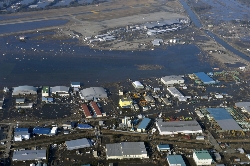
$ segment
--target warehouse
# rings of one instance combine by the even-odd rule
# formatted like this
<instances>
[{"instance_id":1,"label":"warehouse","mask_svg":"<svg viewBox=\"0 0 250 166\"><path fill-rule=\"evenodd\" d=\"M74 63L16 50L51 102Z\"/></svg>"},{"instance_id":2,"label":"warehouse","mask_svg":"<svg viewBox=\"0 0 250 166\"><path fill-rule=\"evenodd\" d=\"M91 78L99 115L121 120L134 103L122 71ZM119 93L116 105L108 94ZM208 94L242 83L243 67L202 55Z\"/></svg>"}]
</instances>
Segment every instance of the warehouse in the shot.
<instances>
[{"instance_id":1,"label":"warehouse","mask_svg":"<svg viewBox=\"0 0 250 166\"><path fill-rule=\"evenodd\" d=\"M162 151L170 151L170 147L169 144L159 144L161 145L157 145L157 150L161 152Z\"/></svg>"},{"instance_id":2,"label":"warehouse","mask_svg":"<svg viewBox=\"0 0 250 166\"><path fill-rule=\"evenodd\" d=\"M91 100L90 105L94 113L94 116L98 117L102 117L102 114L99 108L96 103L97 102L92 101Z\"/></svg>"},{"instance_id":3,"label":"warehouse","mask_svg":"<svg viewBox=\"0 0 250 166\"><path fill-rule=\"evenodd\" d=\"M93 127L91 125L87 124L78 124L77 128L80 129L93 129Z\"/></svg>"},{"instance_id":4,"label":"warehouse","mask_svg":"<svg viewBox=\"0 0 250 166\"><path fill-rule=\"evenodd\" d=\"M119 106L122 108L131 108L131 106L133 101L130 97L126 98L128 97L121 97L119 101Z\"/></svg>"},{"instance_id":5,"label":"warehouse","mask_svg":"<svg viewBox=\"0 0 250 166\"><path fill-rule=\"evenodd\" d=\"M91 114L86 104L82 104L82 106L81 106L84 114L86 118L92 118Z\"/></svg>"},{"instance_id":6,"label":"warehouse","mask_svg":"<svg viewBox=\"0 0 250 166\"><path fill-rule=\"evenodd\" d=\"M32 95L30 94L34 95L37 95L37 88L36 88L32 86L25 85L23 86L13 87L13 89L12 96L21 95Z\"/></svg>"},{"instance_id":7,"label":"warehouse","mask_svg":"<svg viewBox=\"0 0 250 166\"><path fill-rule=\"evenodd\" d=\"M212 164L212 160L213 160L211 156L207 150L203 150L199 151L194 151L193 154L193 158L197 166L202 165L210 165Z\"/></svg>"},{"instance_id":8,"label":"warehouse","mask_svg":"<svg viewBox=\"0 0 250 166\"><path fill-rule=\"evenodd\" d=\"M147 29L151 29L165 27L170 26L176 24L180 24L180 21L176 19L173 19L169 20L165 20L152 22L148 22L144 24L144 28Z\"/></svg>"},{"instance_id":9,"label":"warehouse","mask_svg":"<svg viewBox=\"0 0 250 166\"><path fill-rule=\"evenodd\" d=\"M171 76L166 76L161 78L161 82L165 85L167 86L171 86L175 84L184 84L184 78L183 80L182 76L179 76L173 75Z\"/></svg>"},{"instance_id":10,"label":"warehouse","mask_svg":"<svg viewBox=\"0 0 250 166\"><path fill-rule=\"evenodd\" d=\"M25 98L17 98L16 100L16 104L21 104L25 103Z\"/></svg>"},{"instance_id":11,"label":"warehouse","mask_svg":"<svg viewBox=\"0 0 250 166\"><path fill-rule=\"evenodd\" d=\"M91 140L86 139L88 138L83 138L81 139L72 140L68 141L65 141L66 147L67 145L67 150L73 150L82 148L91 147L92 145L90 141Z\"/></svg>"},{"instance_id":12,"label":"warehouse","mask_svg":"<svg viewBox=\"0 0 250 166\"><path fill-rule=\"evenodd\" d=\"M133 83L132 81L132 86L133 84L134 88L139 89L144 89L144 86L142 85L143 84L138 81L134 81Z\"/></svg>"},{"instance_id":13,"label":"warehouse","mask_svg":"<svg viewBox=\"0 0 250 166\"><path fill-rule=\"evenodd\" d=\"M184 97L180 91L174 87L168 87L167 89L170 94L174 97L178 97L176 98L180 97Z\"/></svg>"},{"instance_id":14,"label":"warehouse","mask_svg":"<svg viewBox=\"0 0 250 166\"><path fill-rule=\"evenodd\" d=\"M19 141L26 140L30 139L30 134L28 128L15 128L14 135L14 141Z\"/></svg>"},{"instance_id":15,"label":"warehouse","mask_svg":"<svg viewBox=\"0 0 250 166\"><path fill-rule=\"evenodd\" d=\"M230 130L236 130L241 131L242 129L238 124L233 118L228 111L224 108L208 108L206 109L208 112L207 117L210 119L214 119L219 126L220 126L221 130L225 131Z\"/></svg>"},{"instance_id":16,"label":"warehouse","mask_svg":"<svg viewBox=\"0 0 250 166\"><path fill-rule=\"evenodd\" d=\"M46 150L22 150L20 151L14 151L12 159L14 161L18 161L33 160L45 160L47 159Z\"/></svg>"},{"instance_id":17,"label":"warehouse","mask_svg":"<svg viewBox=\"0 0 250 166\"><path fill-rule=\"evenodd\" d=\"M180 155L169 155L168 154L167 159L169 166L186 166L185 161L184 161L182 156Z\"/></svg>"},{"instance_id":18,"label":"warehouse","mask_svg":"<svg viewBox=\"0 0 250 166\"><path fill-rule=\"evenodd\" d=\"M147 154L146 148L145 147L144 142L120 142L122 143L107 144L106 147L106 156L107 160L112 159L121 159L138 158L142 159L145 158L149 158Z\"/></svg>"},{"instance_id":19,"label":"warehouse","mask_svg":"<svg viewBox=\"0 0 250 166\"><path fill-rule=\"evenodd\" d=\"M51 133L51 129L50 128L46 128L36 127L33 129L33 134L42 135L49 135Z\"/></svg>"},{"instance_id":20,"label":"warehouse","mask_svg":"<svg viewBox=\"0 0 250 166\"><path fill-rule=\"evenodd\" d=\"M50 87L50 90L52 94L56 95L57 94L61 96L68 96L69 94L69 87L63 86L56 86L54 87Z\"/></svg>"},{"instance_id":21,"label":"warehouse","mask_svg":"<svg viewBox=\"0 0 250 166\"><path fill-rule=\"evenodd\" d=\"M178 121L160 122L156 122L156 125L158 129L160 135L164 135L181 134L193 134L202 133L202 129L197 121L193 120L195 121Z\"/></svg>"},{"instance_id":22,"label":"warehouse","mask_svg":"<svg viewBox=\"0 0 250 166\"><path fill-rule=\"evenodd\" d=\"M80 88L81 87L80 82L71 82L71 87L76 88Z\"/></svg>"},{"instance_id":23,"label":"warehouse","mask_svg":"<svg viewBox=\"0 0 250 166\"><path fill-rule=\"evenodd\" d=\"M43 86L42 91L42 96L44 97L48 97L50 95L49 92L50 89L49 86Z\"/></svg>"},{"instance_id":24,"label":"warehouse","mask_svg":"<svg viewBox=\"0 0 250 166\"><path fill-rule=\"evenodd\" d=\"M79 93L82 100L93 100L95 98L99 98L103 99L107 98L107 94L104 88L100 87L89 87L91 88L87 88L80 91L80 93Z\"/></svg>"},{"instance_id":25,"label":"warehouse","mask_svg":"<svg viewBox=\"0 0 250 166\"><path fill-rule=\"evenodd\" d=\"M152 119L146 118L144 118L139 125L137 129L138 132L145 132L145 131L149 124L151 120Z\"/></svg>"},{"instance_id":26,"label":"warehouse","mask_svg":"<svg viewBox=\"0 0 250 166\"><path fill-rule=\"evenodd\" d=\"M217 82L213 80L213 79L203 72L197 72L199 73L194 73L195 76L202 81L203 84L214 84Z\"/></svg>"}]
</instances>

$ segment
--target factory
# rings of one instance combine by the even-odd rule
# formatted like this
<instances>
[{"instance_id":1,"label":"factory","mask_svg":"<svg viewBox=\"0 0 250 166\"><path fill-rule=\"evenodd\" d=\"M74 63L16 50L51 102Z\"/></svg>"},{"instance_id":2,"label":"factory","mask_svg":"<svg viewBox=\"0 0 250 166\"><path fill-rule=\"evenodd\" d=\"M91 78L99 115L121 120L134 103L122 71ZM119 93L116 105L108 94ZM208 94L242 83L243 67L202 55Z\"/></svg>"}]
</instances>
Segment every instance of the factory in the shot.
<instances>
[{"instance_id":1,"label":"factory","mask_svg":"<svg viewBox=\"0 0 250 166\"><path fill-rule=\"evenodd\" d=\"M91 147L92 145L92 144L89 139L85 138L81 138L83 139L78 139L74 140L66 141L65 142L67 149L68 150L73 150L82 148Z\"/></svg>"},{"instance_id":2,"label":"factory","mask_svg":"<svg viewBox=\"0 0 250 166\"><path fill-rule=\"evenodd\" d=\"M144 118L141 122L137 128L137 131L140 132L145 132L146 128L149 126L151 119L147 118Z\"/></svg>"},{"instance_id":3,"label":"factory","mask_svg":"<svg viewBox=\"0 0 250 166\"><path fill-rule=\"evenodd\" d=\"M14 135L14 141L19 141L26 140L30 139L30 134L28 130L28 128L15 128Z\"/></svg>"},{"instance_id":4,"label":"factory","mask_svg":"<svg viewBox=\"0 0 250 166\"><path fill-rule=\"evenodd\" d=\"M169 165L170 166L186 166L185 162L182 156L180 155L168 155L167 157L167 161Z\"/></svg>"},{"instance_id":5,"label":"factory","mask_svg":"<svg viewBox=\"0 0 250 166\"><path fill-rule=\"evenodd\" d=\"M34 160L46 160L47 158L46 150L22 150L20 151L14 151L12 159L14 161L19 161Z\"/></svg>"},{"instance_id":6,"label":"factory","mask_svg":"<svg viewBox=\"0 0 250 166\"><path fill-rule=\"evenodd\" d=\"M25 85L23 86L13 87L13 89L12 96L23 95L37 95L37 88L32 86Z\"/></svg>"},{"instance_id":7,"label":"factory","mask_svg":"<svg viewBox=\"0 0 250 166\"><path fill-rule=\"evenodd\" d=\"M91 88L87 88L80 91L80 93L79 93L82 100L93 100L95 98L99 98L103 99L107 98L107 94L104 88L102 87L89 87Z\"/></svg>"},{"instance_id":8,"label":"factory","mask_svg":"<svg viewBox=\"0 0 250 166\"><path fill-rule=\"evenodd\" d=\"M69 94L69 87L63 86L56 86L54 87L50 87L50 92L55 95L58 94L56 95L63 96L68 96Z\"/></svg>"},{"instance_id":9,"label":"factory","mask_svg":"<svg viewBox=\"0 0 250 166\"><path fill-rule=\"evenodd\" d=\"M173 86L175 84L184 84L184 80L182 76L179 76L174 75L170 76L166 76L161 78L161 81L164 85L169 86Z\"/></svg>"},{"instance_id":10,"label":"factory","mask_svg":"<svg viewBox=\"0 0 250 166\"><path fill-rule=\"evenodd\" d=\"M92 116L89 110L87 105L86 104L82 104L81 107L86 118L92 118Z\"/></svg>"},{"instance_id":11,"label":"factory","mask_svg":"<svg viewBox=\"0 0 250 166\"><path fill-rule=\"evenodd\" d=\"M184 96L177 88L173 87L168 87L167 89L170 94L174 97L178 98L179 101L184 101L184 102L192 98L190 97L192 96Z\"/></svg>"},{"instance_id":12,"label":"factory","mask_svg":"<svg viewBox=\"0 0 250 166\"><path fill-rule=\"evenodd\" d=\"M213 80L213 79L203 72L197 72L199 73L194 73L194 76L200 80L203 84L214 84L217 82Z\"/></svg>"},{"instance_id":13,"label":"factory","mask_svg":"<svg viewBox=\"0 0 250 166\"><path fill-rule=\"evenodd\" d=\"M120 142L122 143L106 144L106 158L107 160L112 159L126 159L137 158L141 159L145 158L149 158L147 154L146 148L145 147L144 142Z\"/></svg>"},{"instance_id":14,"label":"factory","mask_svg":"<svg viewBox=\"0 0 250 166\"><path fill-rule=\"evenodd\" d=\"M97 117L102 117L102 114L99 108L96 103L97 102L92 101L91 100L90 105L94 113L94 116Z\"/></svg>"},{"instance_id":15,"label":"factory","mask_svg":"<svg viewBox=\"0 0 250 166\"><path fill-rule=\"evenodd\" d=\"M156 122L156 126L158 130L160 135L166 135L181 134L195 134L202 133L202 129L198 122L194 120L195 121L178 121L160 122Z\"/></svg>"},{"instance_id":16,"label":"factory","mask_svg":"<svg viewBox=\"0 0 250 166\"><path fill-rule=\"evenodd\" d=\"M144 87L142 83L138 81L134 81L133 83L132 81L132 85L133 85L135 89L144 89Z\"/></svg>"},{"instance_id":17,"label":"factory","mask_svg":"<svg viewBox=\"0 0 250 166\"><path fill-rule=\"evenodd\" d=\"M193 158L197 166L204 165L211 165L213 160L211 156L207 150L203 150L199 151L194 151L193 154Z\"/></svg>"}]
</instances>

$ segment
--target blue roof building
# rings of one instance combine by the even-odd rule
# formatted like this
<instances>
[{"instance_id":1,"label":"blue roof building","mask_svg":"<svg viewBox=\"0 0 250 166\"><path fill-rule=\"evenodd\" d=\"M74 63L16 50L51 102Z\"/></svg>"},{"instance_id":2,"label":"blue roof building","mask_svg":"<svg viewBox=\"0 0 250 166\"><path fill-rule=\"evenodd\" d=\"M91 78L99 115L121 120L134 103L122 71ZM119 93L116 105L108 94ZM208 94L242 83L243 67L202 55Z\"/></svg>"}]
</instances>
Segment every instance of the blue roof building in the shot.
<instances>
[{"instance_id":1,"label":"blue roof building","mask_svg":"<svg viewBox=\"0 0 250 166\"><path fill-rule=\"evenodd\" d=\"M169 166L186 166L185 162L184 161L182 156L180 155L170 155L166 157L168 158L167 159Z\"/></svg>"},{"instance_id":2,"label":"blue roof building","mask_svg":"<svg viewBox=\"0 0 250 166\"><path fill-rule=\"evenodd\" d=\"M169 151L170 149L170 148L169 144L159 144L161 145L157 145L158 152L159 151Z\"/></svg>"},{"instance_id":3,"label":"blue roof building","mask_svg":"<svg viewBox=\"0 0 250 166\"><path fill-rule=\"evenodd\" d=\"M197 72L199 73L194 73L194 75L200 79L203 83L204 84L214 84L217 82L213 80L213 79L203 72Z\"/></svg>"},{"instance_id":4,"label":"blue roof building","mask_svg":"<svg viewBox=\"0 0 250 166\"><path fill-rule=\"evenodd\" d=\"M46 128L36 127L33 129L33 133L39 135L49 135L51 133L51 129L50 128Z\"/></svg>"},{"instance_id":5,"label":"blue roof building","mask_svg":"<svg viewBox=\"0 0 250 166\"><path fill-rule=\"evenodd\" d=\"M77 128L82 129L92 129L93 127L91 125L87 124L78 124Z\"/></svg>"},{"instance_id":6,"label":"blue roof building","mask_svg":"<svg viewBox=\"0 0 250 166\"><path fill-rule=\"evenodd\" d=\"M27 128L15 128L15 130L13 131L18 132L22 132L20 131L28 132L30 130Z\"/></svg>"},{"instance_id":7,"label":"blue roof building","mask_svg":"<svg viewBox=\"0 0 250 166\"><path fill-rule=\"evenodd\" d=\"M152 119L146 118L144 118L139 125L137 129L138 132L144 132L145 130L148 126L151 120Z\"/></svg>"}]
</instances>

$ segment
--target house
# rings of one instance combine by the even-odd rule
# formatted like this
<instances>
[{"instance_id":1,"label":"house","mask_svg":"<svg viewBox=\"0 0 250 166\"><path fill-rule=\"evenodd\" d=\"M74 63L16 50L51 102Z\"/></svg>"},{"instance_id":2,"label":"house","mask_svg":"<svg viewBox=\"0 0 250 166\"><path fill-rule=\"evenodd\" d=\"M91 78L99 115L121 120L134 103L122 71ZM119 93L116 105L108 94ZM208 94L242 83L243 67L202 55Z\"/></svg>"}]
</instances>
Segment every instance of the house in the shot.
<instances>
[{"instance_id":1,"label":"house","mask_svg":"<svg viewBox=\"0 0 250 166\"><path fill-rule=\"evenodd\" d=\"M169 144L159 144L161 145L157 145L158 152L159 150L160 152L163 151L170 151L170 147Z\"/></svg>"},{"instance_id":2,"label":"house","mask_svg":"<svg viewBox=\"0 0 250 166\"><path fill-rule=\"evenodd\" d=\"M126 98L128 97L121 97L119 101L119 106L122 108L131 108L131 105L133 101L130 97Z\"/></svg>"},{"instance_id":3,"label":"house","mask_svg":"<svg viewBox=\"0 0 250 166\"><path fill-rule=\"evenodd\" d=\"M49 86L43 86L42 91L42 95L43 97L47 97L51 94L48 93L50 93L50 89Z\"/></svg>"},{"instance_id":4,"label":"house","mask_svg":"<svg viewBox=\"0 0 250 166\"><path fill-rule=\"evenodd\" d=\"M62 125L63 129L71 129L75 127L72 127L72 122L68 121L66 123L65 121Z\"/></svg>"},{"instance_id":5,"label":"house","mask_svg":"<svg viewBox=\"0 0 250 166\"><path fill-rule=\"evenodd\" d=\"M193 154L193 158L196 164L196 165L200 166L198 165L211 165L213 160L212 159L212 158L208 151L206 150L203 150L199 151L194 151Z\"/></svg>"}]
</instances>

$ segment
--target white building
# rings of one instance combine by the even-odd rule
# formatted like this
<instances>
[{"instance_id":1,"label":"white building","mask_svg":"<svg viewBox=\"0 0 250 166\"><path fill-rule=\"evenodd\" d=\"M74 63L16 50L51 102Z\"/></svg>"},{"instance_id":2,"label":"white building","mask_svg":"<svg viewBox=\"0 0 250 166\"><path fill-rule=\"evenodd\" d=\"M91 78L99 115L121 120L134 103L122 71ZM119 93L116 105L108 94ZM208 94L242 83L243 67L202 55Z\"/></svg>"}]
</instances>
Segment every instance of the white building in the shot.
<instances>
[{"instance_id":1,"label":"white building","mask_svg":"<svg viewBox=\"0 0 250 166\"><path fill-rule=\"evenodd\" d=\"M29 131L17 131L15 132L14 133L14 141L19 141L26 140L30 139L30 133L27 132Z\"/></svg>"},{"instance_id":2,"label":"white building","mask_svg":"<svg viewBox=\"0 0 250 166\"><path fill-rule=\"evenodd\" d=\"M28 95L32 94L33 95L37 95L37 88L36 88L32 86L25 85L23 86L13 87L13 89L12 96L21 95Z\"/></svg>"},{"instance_id":3,"label":"white building","mask_svg":"<svg viewBox=\"0 0 250 166\"><path fill-rule=\"evenodd\" d=\"M156 122L156 125L158 129L160 135L171 135L180 133L181 134L195 134L202 133L202 129L197 121L193 120L195 121L179 121L161 122Z\"/></svg>"},{"instance_id":4,"label":"white building","mask_svg":"<svg viewBox=\"0 0 250 166\"><path fill-rule=\"evenodd\" d=\"M144 87L141 82L137 81L135 81L131 84L135 87L133 88L139 89L143 89Z\"/></svg>"},{"instance_id":5,"label":"white building","mask_svg":"<svg viewBox=\"0 0 250 166\"><path fill-rule=\"evenodd\" d=\"M79 94L81 98L81 99L86 100L93 100L95 98L100 98L102 99L107 98L107 94L104 88L102 87L89 87L91 88L87 88L80 91Z\"/></svg>"},{"instance_id":6,"label":"white building","mask_svg":"<svg viewBox=\"0 0 250 166\"><path fill-rule=\"evenodd\" d=\"M166 76L161 78L161 82L166 85L169 86L176 84L184 84L184 78L183 80L182 76L179 76L174 75L170 76Z\"/></svg>"},{"instance_id":7,"label":"white building","mask_svg":"<svg viewBox=\"0 0 250 166\"><path fill-rule=\"evenodd\" d=\"M110 159L123 159L128 158L126 159L133 158L138 158L142 159L145 158L149 158L147 154L146 148L145 147L144 142L120 142L122 143L107 144L106 147L106 156L107 160Z\"/></svg>"},{"instance_id":8,"label":"white building","mask_svg":"<svg viewBox=\"0 0 250 166\"><path fill-rule=\"evenodd\" d=\"M69 87L63 86L57 86L53 87L50 87L50 92L53 94L57 94L61 96L68 96L69 94Z\"/></svg>"},{"instance_id":9,"label":"white building","mask_svg":"<svg viewBox=\"0 0 250 166\"><path fill-rule=\"evenodd\" d=\"M71 87L76 88L80 88L81 87L80 82L71 82Z\"/></svg>"},{"instance_id":10,"label":"white building","mask_svg":"<svg viewBox=\"0 0 250 166\"><path fill-rule=\"evenodd\" d=\"M52 127L51 131L51 135L56 135L58 131L58 127Z\"/></svg>"},{"instance_id":11,"label":"white building","mask_svg":"<svg viewBox=\"0 0 250 166\"><path fill-rule=\"evenodd\" d=\"M167 89L170 94L174 97L178 98L179 101L186 101L192 97L190 96L184 96L179 90L174 87L168 87Z\"/></svg>"},{"instance_id":12,"label":"white building","mask_svg":"<svg viewBox=\"0 0 250 166\"><path fill-rule=\"evenodd\" d=\"M196 165L200 166L198 165L211 165L212 163L212 158L208 151L207 150L203 150L201 151L194 151L193 154L193 158L196 164Z\"/></svg>"}]
</instances>

